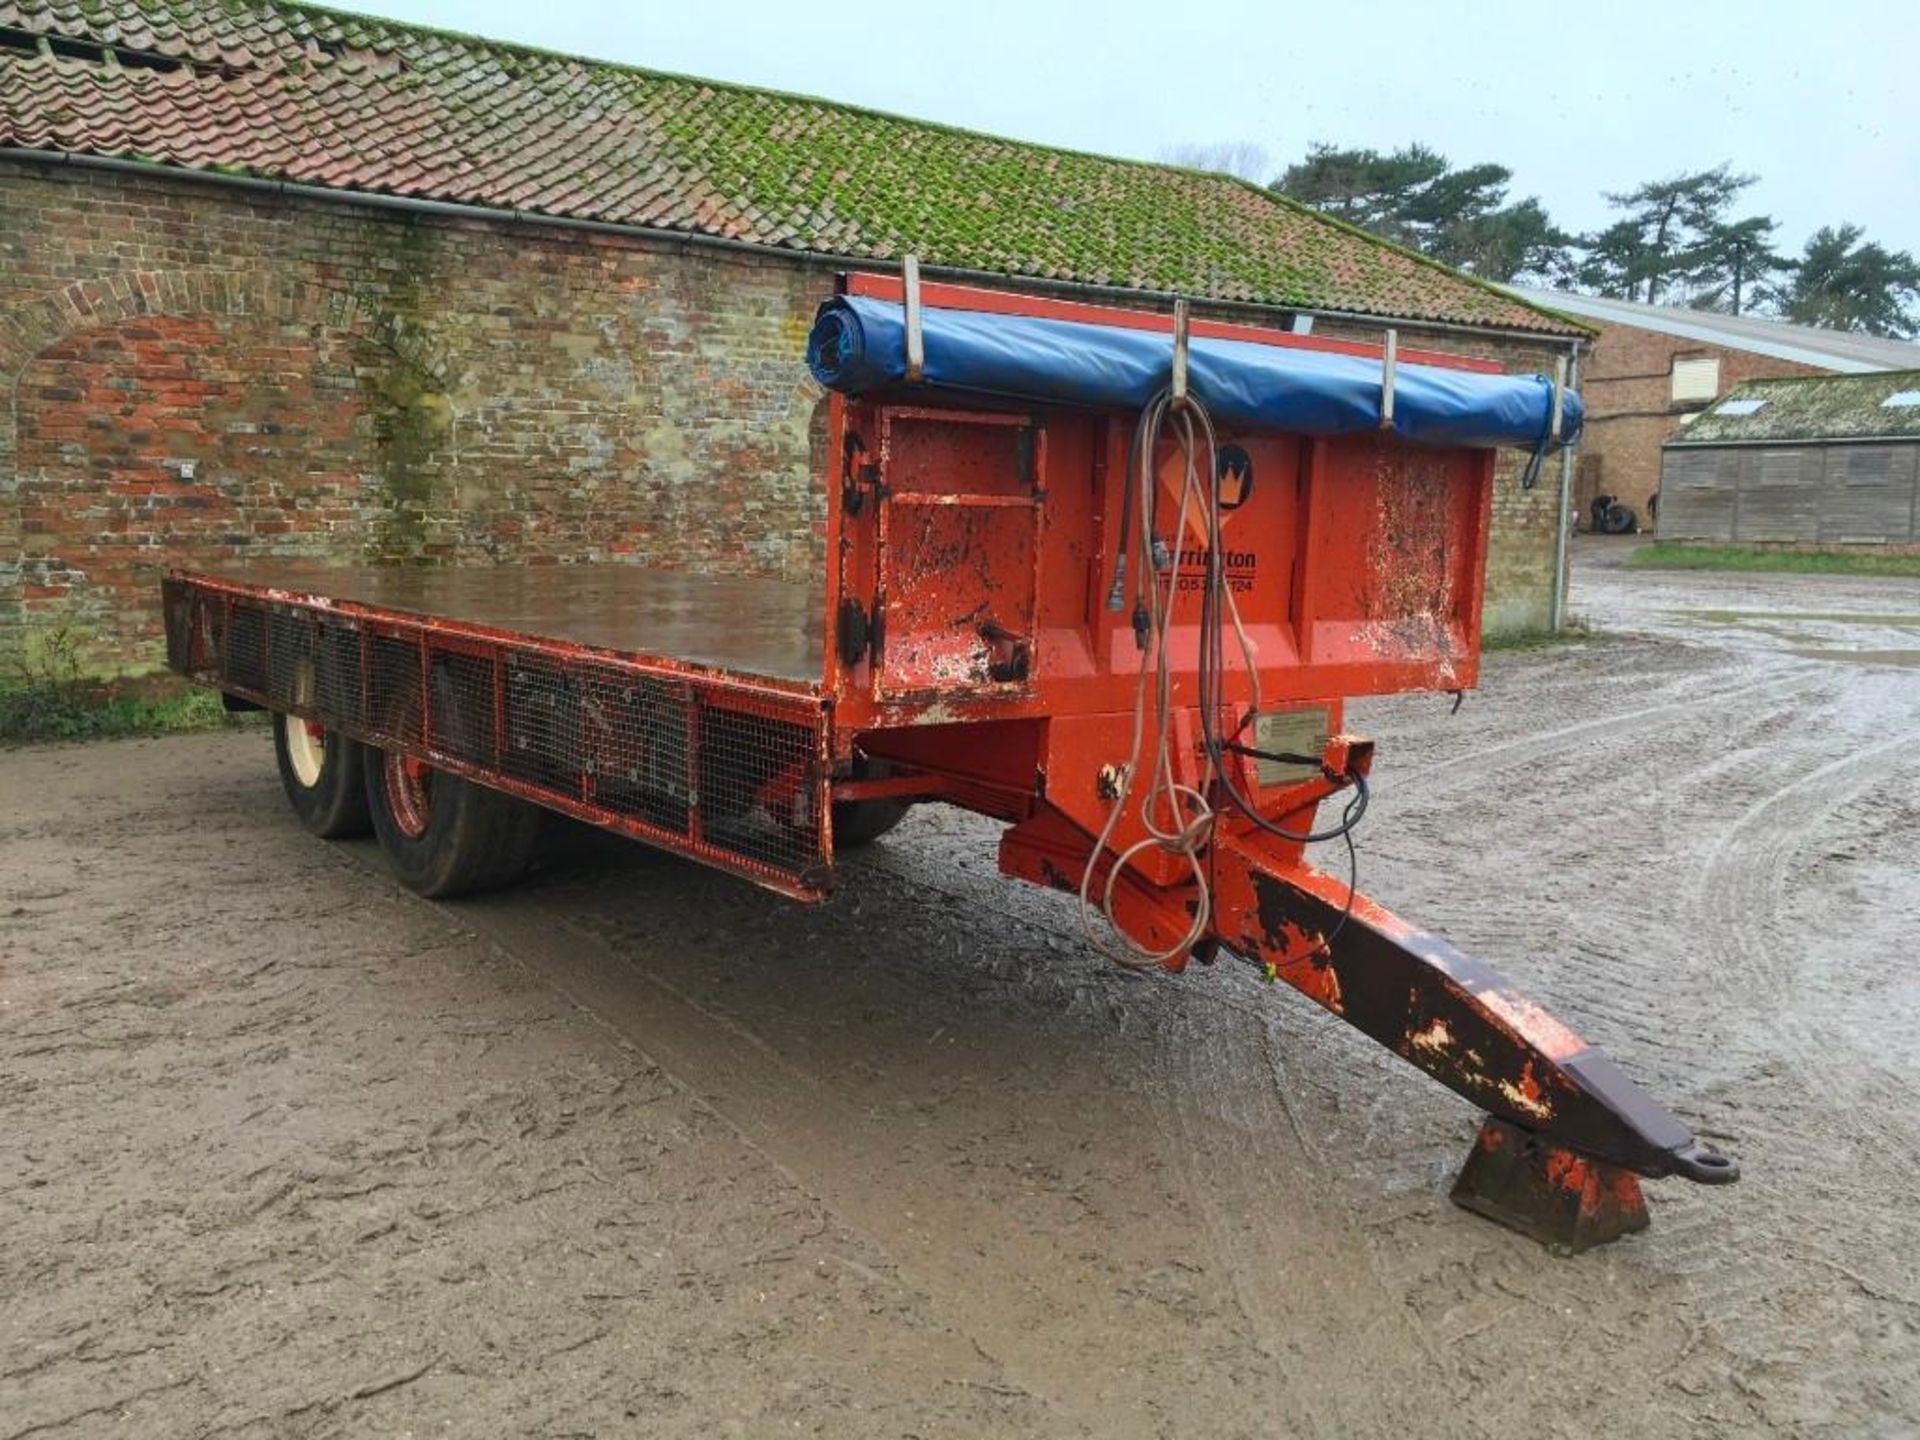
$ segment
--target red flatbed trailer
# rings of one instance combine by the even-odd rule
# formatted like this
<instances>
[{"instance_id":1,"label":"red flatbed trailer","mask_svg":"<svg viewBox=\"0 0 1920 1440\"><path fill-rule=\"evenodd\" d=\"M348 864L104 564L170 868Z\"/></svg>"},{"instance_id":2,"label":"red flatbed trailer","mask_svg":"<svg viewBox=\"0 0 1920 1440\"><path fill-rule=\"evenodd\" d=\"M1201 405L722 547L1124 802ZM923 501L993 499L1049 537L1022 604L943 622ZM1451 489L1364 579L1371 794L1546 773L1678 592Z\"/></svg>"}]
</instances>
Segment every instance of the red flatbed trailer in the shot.
<instances>
[{"instance_id":1,"label":"red flatbed trailer","mask_svg":"<svg viewBox=\"0 0 1920 1440\"><path fill-rule=\"evenodd\" d=\"M1323 800L1362 810L1373 745L1342 730L1346 696L1473 685L1494 470L1491 450L1407 444L1389 431L1319 437L1247 429L1206 435L1204 488L1195 488L1196 413L1172 404L1150 430L1133 414L901 384L829 400L825 568L816 585L650 571L615 565L424 569L260 565L232 575L177 570L163 584L170 666L277 716L276 743L289 796L311 829L337 835L372 823L403 881L434 895L508 881L524 861L541 806L659 846L809 902L831 891L836 840L870 837L911 801L951 802L1006 822L999 862L1006 873L1073 892L1126 963L1176 969L1225 951L1251 960L1490 1112L1454 1198L1559 1247L1583 1248L1646 1224L1638 1175L1725 1182L1738 1172L1501 976L1306 864L1308 834L1345 837L1351 823L1315 831ZM1168 317L930 285L907 306L1169 332ZM1366 347L1218 324L1192 333L1320 354L1379 356ZM899 302L899 278L854 276L851 293ZM1427 354L1401 358L1472 375L1498 367ZM1222 668L1225 607L1242 666Z\"/></svg>"}]
</instances>

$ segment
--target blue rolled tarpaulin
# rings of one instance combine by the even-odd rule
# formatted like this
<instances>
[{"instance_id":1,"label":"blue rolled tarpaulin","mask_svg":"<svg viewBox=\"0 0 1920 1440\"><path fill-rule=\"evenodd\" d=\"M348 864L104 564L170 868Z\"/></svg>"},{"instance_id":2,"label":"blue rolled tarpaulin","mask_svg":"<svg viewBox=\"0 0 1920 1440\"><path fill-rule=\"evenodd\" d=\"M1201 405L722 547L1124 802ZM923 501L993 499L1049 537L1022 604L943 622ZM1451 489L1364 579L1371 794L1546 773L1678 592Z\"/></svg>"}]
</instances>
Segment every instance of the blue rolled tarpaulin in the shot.
<instances>
[{"instance_id":1,"label":"blue rolled tarpaulin","mask_svg":"<svg viewBox=\"0 0 1920 1440\"><path fill-rule=\"evenodd\" d=\"M1025 400L1140 410L1169 382L1172 344L1164 332L943 308L923 309L924 384ZM1197 338L1190 341L1189 386L1219 422L1324 437L1379 429L1383 364L1375 358L1243 341ZM1548 377L1491 374L1401 362L1395 366L1394 433L1414 442L1440 446L1541 446L1550 428L1553 386ZM849 295L821 305L806 347L809 368L823 386L853 395L902 382L907 372L904 306L894 302ZM1562 442L1571 443L1580 430L1584 407L1570 390L1563 397Z\"/></svg>"}]
</instances>

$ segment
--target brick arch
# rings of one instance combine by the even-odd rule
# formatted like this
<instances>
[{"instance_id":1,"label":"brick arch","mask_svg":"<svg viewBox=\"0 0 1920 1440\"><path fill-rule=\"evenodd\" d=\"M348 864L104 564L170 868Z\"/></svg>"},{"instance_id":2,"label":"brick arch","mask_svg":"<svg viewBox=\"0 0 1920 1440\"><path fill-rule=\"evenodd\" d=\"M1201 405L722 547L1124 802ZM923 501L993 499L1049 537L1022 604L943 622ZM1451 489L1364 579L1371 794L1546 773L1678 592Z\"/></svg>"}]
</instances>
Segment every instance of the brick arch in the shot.
<instances>
[{"instance_id":1,"label":"brick arch","mask_svg":"<svg viewBox=\"0 0 1920 1440\"><path fill-rule=\"evenodd\" d=\"M263 326L290 325L311 331L313 345L374 344L436 391L447 385L447 366L424 337L350 292L279 278L266 271L130 270L100 279L80 281L0 312L0 654L25 646L31 611L46 603L46 578L38 575L29 540L30 486L22 470L35 438L22 425L39 420L43 403L22 389L40 390L42 384L22 386L39 362L93 333L122 335L148 328L198 324ZM99 657L104 661L131 658L118 654Z\"/></svg>"},{"instance_id":2,"label":"brick arch","mask_svg":"<svg viewBox=\"0 0 1920 1440\"><path fill-rule=\"evenodd\" d=\"M269 271L198 269L131 269L78 281L0 311L0 480L10 474L17 447L17 409L14 393L20 374L36 357L81 329L115 326L148 316L248 316L321 326L376 342L444 390L455 381L444 358L426 337L380 307L348 291L278 277ZM18 531L0 527L0 565Z\"/></svg>"},{"instance_id":3,"label":"brick arch","mask_svg":"<svg viewBox=\"0 0 1920 1440\"><path fill-rule=\"evenodd\" d=\"M318 325L374 341L442 385L450 380L445 361L428 339L376 303L350 292L305 281L286 280L270 271L198 269L151 270L133 269L75 282L0 312L0 378L9 381L36 355L82 328L118 325L144 316L244 316Z\"/></svg>"}]
</instances>

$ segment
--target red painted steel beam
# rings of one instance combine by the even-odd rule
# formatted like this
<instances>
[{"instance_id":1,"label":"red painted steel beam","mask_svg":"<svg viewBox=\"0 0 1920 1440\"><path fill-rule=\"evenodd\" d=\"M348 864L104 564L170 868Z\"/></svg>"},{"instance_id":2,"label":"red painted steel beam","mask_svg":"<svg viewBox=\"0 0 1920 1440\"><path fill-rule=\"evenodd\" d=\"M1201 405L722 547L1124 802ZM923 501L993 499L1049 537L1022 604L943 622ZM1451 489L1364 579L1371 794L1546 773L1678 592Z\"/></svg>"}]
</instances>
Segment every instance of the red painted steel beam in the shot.
<instances>
[{"instance_id":1,"label":"red painted steel beam","mask_svg":"<svg viewBox=\"0 0 1920 1440\"><path fill-rule=\"evenodd\" d=\"M1267 965L1270 973L1489 1113L1567 1150L1646 1177L1679 1176L1703 1183L1725 1183L1738 1177L1737 1163L1700 1143L1684 1125L1641 1091L1608 1059L1497 971L1359 894L1349 898L1346 885L1268 848L1263 835L1229 834L1217 838L1213 860L1216 935L1229 949Z\"/></svg>"}]
</instances>

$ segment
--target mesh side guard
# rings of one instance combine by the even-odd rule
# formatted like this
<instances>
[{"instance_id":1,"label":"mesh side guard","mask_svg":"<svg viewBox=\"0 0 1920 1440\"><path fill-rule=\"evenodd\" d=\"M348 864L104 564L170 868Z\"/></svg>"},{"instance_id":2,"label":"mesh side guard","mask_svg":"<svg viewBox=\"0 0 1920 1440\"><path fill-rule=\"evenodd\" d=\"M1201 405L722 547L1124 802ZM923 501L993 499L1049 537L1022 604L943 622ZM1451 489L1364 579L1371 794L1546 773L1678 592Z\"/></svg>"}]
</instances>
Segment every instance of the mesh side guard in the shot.
<instances>
[{"instance_id":1,"label":"mesh side guard","mask_svg":"<svg viewBox=\"0 0 1920 1440\"><path fill-rule=\"evenodd\" d=\"M369 744L402 752L563 813L749 879L796 899L819 900L832 886L827 710L819 696L679 665L668 658L614 656L553 640L484 636L415 616L338 609L175 574L162 582L169 669L263 707L295 713Z\"/></svg>"}]
</instances>

